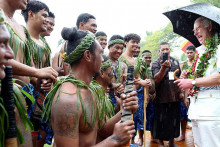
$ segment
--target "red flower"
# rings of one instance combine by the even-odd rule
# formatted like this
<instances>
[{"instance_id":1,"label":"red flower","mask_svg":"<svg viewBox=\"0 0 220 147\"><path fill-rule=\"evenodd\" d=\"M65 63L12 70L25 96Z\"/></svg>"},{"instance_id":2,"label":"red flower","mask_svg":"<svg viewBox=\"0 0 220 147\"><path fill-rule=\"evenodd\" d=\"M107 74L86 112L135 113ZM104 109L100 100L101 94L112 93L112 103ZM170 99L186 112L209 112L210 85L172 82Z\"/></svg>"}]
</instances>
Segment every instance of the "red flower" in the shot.
<instances>
[{"instance_id":1,"label":"red flower","mask_svg":"<svg viewBox=\"0 0 220 147\"><path fill-rule=\"evenodd\" d=\"M206 57L209 57L209 52L207 52Z\"/></svg>"}]
</instances>

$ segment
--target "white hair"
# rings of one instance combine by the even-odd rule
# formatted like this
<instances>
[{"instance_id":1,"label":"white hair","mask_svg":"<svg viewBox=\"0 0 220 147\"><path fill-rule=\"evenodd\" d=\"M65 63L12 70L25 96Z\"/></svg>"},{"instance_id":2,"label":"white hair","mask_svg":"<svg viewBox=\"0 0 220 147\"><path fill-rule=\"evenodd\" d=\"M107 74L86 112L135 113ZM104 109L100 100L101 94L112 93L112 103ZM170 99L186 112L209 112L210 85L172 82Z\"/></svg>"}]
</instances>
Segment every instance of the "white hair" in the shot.
<instances>
[{"instance_id":1,"label":"white hair","mask_svg":"<svg viewBox=\"0 0 220 147\"><path fill-rule=\"evenodd\" d=\"M202 17L197 18L197 20L201 21L203 25L205 28L209 27L212 23L213 22L209 19L205 17L201 16Z\"/></svg>"}]
</instances>

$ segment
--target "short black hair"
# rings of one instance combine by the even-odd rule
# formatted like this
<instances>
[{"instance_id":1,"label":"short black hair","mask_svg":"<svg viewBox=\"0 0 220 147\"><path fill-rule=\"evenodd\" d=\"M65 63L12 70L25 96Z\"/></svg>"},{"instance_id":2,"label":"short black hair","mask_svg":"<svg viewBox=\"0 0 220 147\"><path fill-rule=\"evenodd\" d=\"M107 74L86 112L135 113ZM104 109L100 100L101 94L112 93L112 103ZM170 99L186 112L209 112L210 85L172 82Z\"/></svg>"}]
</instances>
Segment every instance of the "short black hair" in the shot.
<instances>
[{"instance_id":1,"label":"short black hair","mask_svg":"<svg viewBox=\"0 0 220 147\"><path fill-rule=\"evenodd\" d=\"M106 36L107 37L106 33L102 31L98 31L95 35L96 37L101 36Z\"/></svg>"},{"instance_id":2,"label":"short black hair","mask_svg":"<svg viewBox=\"0 0 220 147\"><path fill-rule=\"evenodd\" d=\"M143 54L149 52L147 53L151 53L151 51L147 50L145 50L141 53Z\"/></svg>"},{"instance_id":3,"label":"short black hair","mask_svg":"<svg viewBox=\"0 0 220 147\"><path fill-rule=\"evenodd\" d=\"M185 49L187 50L191 50L195 51L195 46L191 45L190 45Z\"/></svg>"},{"instance_id":4,"label":"short black hair","mask_svg":"<svg viewBox=\"0 0 220 147\"><path fill-rule=\"evenodd\" d=\"M124 40L126 42L130 42L128 41L133 40L139 42L140 42L141 39L140 36L134 33L130 33L130 34L125 35Z\"/></svg>"},{"instance_id":5,"label":"short black hair","mask_svg":"<svg viewBox=\"0 0 220 147\"><path fill-rule=\"evenodd\" d=\"M159 50L161 46L162 45L169 45L169 43L165 42L161 42L159 45Z\"/></svg>"},{"instance_id":6,"label":"short black hair","mask_svg":"<svg viewBox=\"0 0 220 147\"><path fill-rule=\"evenodd\" d=\"M50 11L48 14L49 14L48 17L50 17L54 19L55 19L55 17L54 13Z\"/></svg>"},{"instance_id":7,"label":"short black hair","mask_svg":"<svg viewBox=\"0 0 220 147\"><path fill-rule=\"evenodd\" d=\"M77 28L79 28L80 22L86 23L90 20L88 19L96 19L94 16L88 13L83 13L78 16L76 24Z\"/></svg>"},{"instance_id":8,"label":"short black hair","mask_svg":"<svg viewBox=\"0 0 220 147\"><path fill-rule=\"evenodd\" d=\"M37 13L41 10L44 10L48 12L49 14L49 9L47 5L44 3L36 0L32 0L27 4L27 8L26 9L21 11L21 13L23 16L25 20L26 23L28 20L28 12L31 11L36 14Z\"/></svg>"},{"instance_id":9,"label":"short black hair","mask_svg":"<svg viewBox=\"0 0 220 147\"><path fill-rule=\"evenodd\" d=\"M73 51L74 51L76 47L80 44L83 38L87 35L88 31L78 30L74 27L75 28L68 28L64 27L61 33L61 35L63 38L63 39L68 41L67 46L67 55L68 55ZM88 50L93 54L95 53L95 48L97 45L98 44L94 41L90 46ZM71 66L78 64L81 60L83 56L83 54L78 60L72 63L71 62Z\"/></svg>"},{"instance_id":10,"label":"short black hair","mask_svg":"<svg viewBox=\"0 0 220 147\"><path fill-rule=\"evenodd\" d=\"M121 36L119 35L113 35L109 40L110 43L112 40L120 39L123 40L125 39ZM113 43L111 46L110 44L110 47L114 45Z\"/></svg>"}]
</instances>

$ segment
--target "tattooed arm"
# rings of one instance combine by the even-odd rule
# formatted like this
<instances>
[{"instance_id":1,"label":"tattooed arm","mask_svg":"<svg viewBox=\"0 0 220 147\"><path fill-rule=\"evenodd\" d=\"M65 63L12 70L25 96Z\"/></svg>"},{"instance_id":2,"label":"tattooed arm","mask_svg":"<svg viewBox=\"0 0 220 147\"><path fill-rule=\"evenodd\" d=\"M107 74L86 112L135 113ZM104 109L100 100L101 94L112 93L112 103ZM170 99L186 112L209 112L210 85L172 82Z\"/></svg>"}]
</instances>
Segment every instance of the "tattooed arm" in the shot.
<instances>
[{"instance_id":1,"label":"tattooed arm","mask_svg":"<svg viewBox=\"0 0 220 147\"><path fill-rule=\"evenodd\" d=\"M81 115L82 111L81 110L81 106L78 106L77 108L77 98L76 94L71 95L62 93L61 92L59 100L56 103L56 99L52 107L52 115L53 121L52 125L54 134L54 142L56 146L57 147L66 147L73 146L78 147L79 145L79 119ZM79 108L78 110L76 109Z\"/></svg>"}]
</instances>

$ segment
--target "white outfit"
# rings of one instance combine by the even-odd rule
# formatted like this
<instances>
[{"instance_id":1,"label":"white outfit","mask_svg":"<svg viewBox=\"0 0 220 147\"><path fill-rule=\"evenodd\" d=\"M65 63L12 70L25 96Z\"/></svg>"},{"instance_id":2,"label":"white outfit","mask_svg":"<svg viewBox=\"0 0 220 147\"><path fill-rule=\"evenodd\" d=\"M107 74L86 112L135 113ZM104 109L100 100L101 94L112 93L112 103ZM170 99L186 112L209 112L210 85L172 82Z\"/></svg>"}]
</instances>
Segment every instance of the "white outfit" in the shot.
<instances>
[{"instance_id":1,"label":"white outfit","mask_svg":"<svg viewBox=\"0 0 220 147\"><path fill-rule=\"evenodd\" d=\"M190 106L188 111L189 117L192 121L192 127L194 138L194 142L195 146L204 147L208 147L206 146L213 147L220 147L220 85L216 85L218 86L210 87L200 87L200 90L197 95L197 99L195 103L195 97L191 97ZM209 60L210 64L206 71L205 77L212 76L210 75L216 74L220 74L220 46L218 46L218 48L214 57ZM203 45L197 48L200 58L205 51L205 46ZM200 61L198 59L197 66Z\"/></svg>"}]
</instances>

